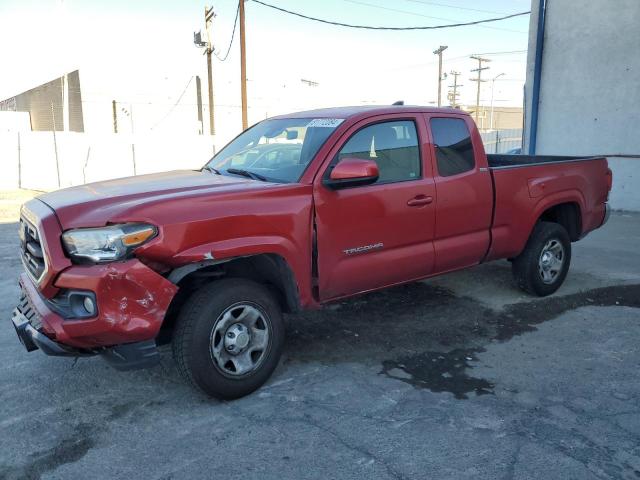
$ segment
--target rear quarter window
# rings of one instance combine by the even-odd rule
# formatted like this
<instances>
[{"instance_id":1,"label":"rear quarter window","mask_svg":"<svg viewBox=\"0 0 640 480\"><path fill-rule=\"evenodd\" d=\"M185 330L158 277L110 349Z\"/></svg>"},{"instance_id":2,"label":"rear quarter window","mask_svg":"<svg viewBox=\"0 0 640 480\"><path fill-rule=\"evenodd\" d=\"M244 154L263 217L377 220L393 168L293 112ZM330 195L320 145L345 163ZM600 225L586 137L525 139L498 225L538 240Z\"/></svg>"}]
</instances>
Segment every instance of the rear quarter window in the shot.
<instances>
[{"instance_id":1,"label":"rear quarter window","mask_svg":"<svg viewBox=\"0 0 640 480\"><path fill-rule=\"evenodd\" d=\"M466 123L463 119L455 118L431 118L430 123L436 157L437 166L439 174L444 177L456 175L470 171L475 168L475 161L472 142L469 130Z\"/></svg>"}]
</instances>

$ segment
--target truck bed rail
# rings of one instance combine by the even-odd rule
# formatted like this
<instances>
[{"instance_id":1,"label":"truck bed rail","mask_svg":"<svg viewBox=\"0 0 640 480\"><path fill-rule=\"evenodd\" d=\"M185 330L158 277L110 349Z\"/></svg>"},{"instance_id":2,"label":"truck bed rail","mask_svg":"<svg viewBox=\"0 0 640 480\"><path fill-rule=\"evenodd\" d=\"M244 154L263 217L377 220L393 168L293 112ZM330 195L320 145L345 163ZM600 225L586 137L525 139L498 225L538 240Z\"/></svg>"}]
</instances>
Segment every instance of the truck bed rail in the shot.
<instances>
[{"instance_id":1,"label":"truck bed rail","mask_svg":"<svg viewBox=\"0 0 640 480\"><path fill-rule=\"evenodd\" d=\"M554 163L563 163L581 161L596 160L604 158L600 156L583 157L585 156L569 156L547 155L519 155L497 154L487 154L487 158L489 166L494 169L513 168L533 166Z\"/></svg>"}]
</instances>

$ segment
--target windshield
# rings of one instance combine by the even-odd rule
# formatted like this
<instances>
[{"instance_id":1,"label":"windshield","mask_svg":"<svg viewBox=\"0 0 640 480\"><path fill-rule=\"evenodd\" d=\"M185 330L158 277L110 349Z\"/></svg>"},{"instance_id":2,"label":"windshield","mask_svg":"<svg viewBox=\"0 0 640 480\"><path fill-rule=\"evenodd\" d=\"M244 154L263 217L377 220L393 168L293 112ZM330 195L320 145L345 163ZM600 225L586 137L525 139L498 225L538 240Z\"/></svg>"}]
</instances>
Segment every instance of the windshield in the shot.
<instances>
[{"instance_id":1,"label":"windshield","mask_svg":"<svg viewBox=\"0 0 640 480\"><path fill-rule=\"evenodd\" d=\"M306 167L330 135L343 120L333 119L292 118L267 120L261 122L244 132L216 154L206 166L225 175L239 175L281 183L291 183L299 181Z\"/></svg>"}]
</instances>

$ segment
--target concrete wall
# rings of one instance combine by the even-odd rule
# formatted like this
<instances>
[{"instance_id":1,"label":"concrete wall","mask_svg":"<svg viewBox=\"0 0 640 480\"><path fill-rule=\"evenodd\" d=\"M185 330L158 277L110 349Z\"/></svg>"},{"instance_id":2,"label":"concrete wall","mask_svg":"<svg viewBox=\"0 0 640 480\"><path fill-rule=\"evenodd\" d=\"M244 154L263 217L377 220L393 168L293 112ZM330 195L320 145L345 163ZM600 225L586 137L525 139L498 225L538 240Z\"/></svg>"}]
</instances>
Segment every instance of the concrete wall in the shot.
<instances>
[{"instance_id":1,"label":"concrete wall","mask_svg":"<svg viewBox=\"0 0 640 480\"><path fill-rule=\"evenodd\" d=\"M536 154L607 155L640 155L640 29L640 0L547 0L547 9L543 56ZM614 208L640 211L640 158L611 158L610 162L614 175L614 190L610 198ZM539 0L532 0L526 92L526 119L525 148L529 148L531 101Z\"/></svg>"}]
</instances>

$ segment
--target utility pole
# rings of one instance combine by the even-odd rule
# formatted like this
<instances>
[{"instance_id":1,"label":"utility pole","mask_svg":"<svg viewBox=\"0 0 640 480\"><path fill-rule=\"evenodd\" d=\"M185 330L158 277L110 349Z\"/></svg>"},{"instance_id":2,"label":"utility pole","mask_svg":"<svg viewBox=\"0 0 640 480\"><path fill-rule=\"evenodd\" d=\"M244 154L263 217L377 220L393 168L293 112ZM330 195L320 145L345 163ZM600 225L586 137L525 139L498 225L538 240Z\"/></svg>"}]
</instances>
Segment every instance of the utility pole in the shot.
<instances>
[{"instance_id":1,"label":"utility pole","mask_svg":"<svg viewBox=\"0 0 640 480\"><path fill-rule=\"evenodd\" d=\"M114 133L118 133L117 109L117 104L116 100L112 100L112 107L113 127Z\"/></svg>"},{"instance_id":2,"label":"utility pole","mask_svg":"<svg viewBox=\"0 0 640 480\"><path fill-rule=\"evenodd\" d=\"M207 36L206 52L207 60L208 84L209 122L211 135L215 135L214 106L214 100L212 70L212 57L213 48L211 40L211 23L215 15L213 11L213 7L209 8L205 7L205 25Z\"/></svg>"},{"instance_id":3,"label":"utility pole","mask_svg":"<svg viewBox=\"0 0 640 480\"><path fill-rule=\"evenodd\" d=\"M62 187L61 186L60 175L60 169L58 153L58 149L56 135L56 122L54 106L52 101L51 106L52 123L53 127L52 130L53 136L54 150L56 165L57 178L58 188Z\"/></svg>"},{"instance_id":4,"label":"utility pole","mask_svg":"<svg viewBox=\"0 0 640 480\"><path fill-rule=\"evenodd\" d=\"M441 45L437 50L433 51L434 55L438 55L438 61L439 65L438 72L438 91L437 106L440 107L441 105L441 93L442 71L442 55L443 51L449 47Z\"/></svg>"},{"instance_id":5,"label":"utility pole","mask_svg":"<svg viewBox=\"0 0 640 480\"><path fill-rule=\"evenodd\" d=\"M482 71L491 68L482 66L483 62L489 62L491 60L477 56L473 56L469 57L478 61L478 68L470 71L473 72L478 72L477 77L469 79L472 81L477 82L477 86L476 107L474 116L476 124L478 124L478 116L480 104L480 97L481 83L487 81L481 79L481 75Z\"/></svg>"},{"instance_id":6,"label":"utility pole","mask_svg":"<svg viewBox=\"0 0 640 480\"><path fill-rule=\"evenodd\" d=\"M132 161L133 169L133 176L137 175L136 155L135 148L134 126L133 113L133 104L129 104L129 108L121 107L121 111L130 118L131 140Z\"/></svg>"},{"instance_id":7,"label":"utility pole","mask_svg":"<svg viewBox=\"0 0 640 480\"><path fill-rule=\"evenodd\" d=\"M202 95L201 90L201 81L200 76L196 76L196 101L197 109L198 131L198 135L202 135L204 131L203 124Z\"/></svg>"},{"instance_id":8,"label":"utility pole","mask_svg":"<svg viewBox=\"0 0 640 480\"><path fill-rule=\"evenodd\" d=\"M491 96L491 101L490 122L490 127L491 131L493 129L494 119L494 93L495 81L500 77L505 75L505 73L500 73L492 79Z\"/></svg>"},{"instance_id":9,"label":"utility pole","mask_svg":"<svg viewBox=\"0 0 640 480\"><path fill-rule=\"evenodd\" d=\"M458 92L458 88L464 86L458 83L458 77L462 73L455 71L450 71L450 75L454 76L454 84L448 87L454 89L449 92L449 96L448 96L450 104L453 108L458 108L458 104L457 102L459 94Z\"/></svg>"},{"instance_id":10,"label":"utility pole","mask_svg":"<svg viewBox=\"0 0 640 480\"><path fill-rule=\"evenodd\" d=\"M242 111L242 127L244 131L248 128L247 115L247 103L246 68L246 58L245 35L245 11L244 0L239 0L240 42L241 66L241 89Z\"/></svg>"}]
</instances>

